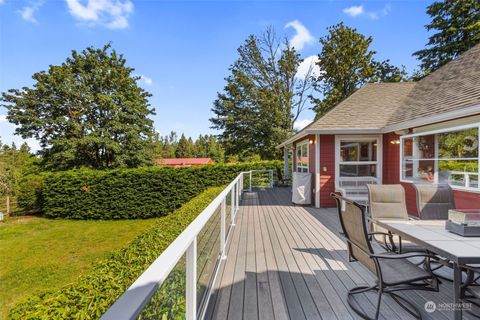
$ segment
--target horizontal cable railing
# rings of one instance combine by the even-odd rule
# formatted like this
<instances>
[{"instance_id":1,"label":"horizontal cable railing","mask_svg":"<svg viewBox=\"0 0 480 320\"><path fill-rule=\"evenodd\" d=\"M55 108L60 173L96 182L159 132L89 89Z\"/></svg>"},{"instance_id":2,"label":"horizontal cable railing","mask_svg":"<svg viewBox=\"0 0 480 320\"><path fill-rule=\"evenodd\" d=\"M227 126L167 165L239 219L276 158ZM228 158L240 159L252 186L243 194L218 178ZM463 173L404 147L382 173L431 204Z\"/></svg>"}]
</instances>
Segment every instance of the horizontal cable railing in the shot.
<instances>
[{"instance_id":1,"label":"horizontal cable railing","mask_svg":"<svg viewBox=\"0 0 480 320\"><path fill-rule=\"evenodd\" d=\"M248 180L248 190L251 191L253 187L274 187L274 170L255 170L240 173L187 227L122 295L100 319L107 320L136 319L181 260L185 255L185 318L191 320L203 317L211 292L211 288L215 280L220 265L219 261L226 258L226 245L231 228L235 225L235 220L244 188L245 176ZM197 297L197 265L199 257L198 251L203 253L201 264L210 263L210 268L200 265L200 270L208 270L205 283L201 292L201 297ZM219 240L216 236L206 241L197 238L206 227L209 233L219 225ZM229 209L229 221L227 221L227 205ZM197 249L199 240L202 244L200 250ZM204 251L207 258L214 261L206 261ZM214 250L216 244L218 251Z\"/></svg>"}]
</instances>

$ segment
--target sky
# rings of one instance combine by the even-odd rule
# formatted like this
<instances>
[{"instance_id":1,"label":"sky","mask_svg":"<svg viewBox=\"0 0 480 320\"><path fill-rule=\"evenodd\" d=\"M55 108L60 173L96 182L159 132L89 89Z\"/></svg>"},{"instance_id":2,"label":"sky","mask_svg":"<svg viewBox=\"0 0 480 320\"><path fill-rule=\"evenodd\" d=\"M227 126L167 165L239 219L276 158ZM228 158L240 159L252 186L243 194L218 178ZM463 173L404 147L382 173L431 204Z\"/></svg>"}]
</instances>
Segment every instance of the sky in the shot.
<instances>
[{"instance_id":1,"label":"sky","mask_svg":"<svg viewBox=\"0 0 480 320\"><path fill-rule=\"evenodd\" d=\"M101 47L110 42L117 51L124 54L129 66L135 68L135 74L142 77L139 84L154 95L149 99L156 112L153 117L155 129L165 136L172 130L195 138L200 134L219 133L210 128L211 108L218 92L223 89L229 66L237 59L236 50L250 34L259 34L271 25L278 34L287 36L305 60L299 71L299 75L321 50L319 38L325 35L327 27L342 22L373 38L372 49L377 51L377 60L390 59L394 65L404 65L410 73L419 65L411 53L424 47L429 35L424 26L431 20L425 11L431 1L229 1L84 0L0 0L0 93L10 89L33 85L32 74L63 62L71 54L71 50L81 50L89 46ZM22 139L14 134L15 127L5 119L6 110L0 106L0 140L4 143L22 143ZM315 115L308 109L300 117L296 125L297 129L309 123ZM35 150L39 149L36 141L29 139L28 143Z\"/></svg>"}]
</instances>

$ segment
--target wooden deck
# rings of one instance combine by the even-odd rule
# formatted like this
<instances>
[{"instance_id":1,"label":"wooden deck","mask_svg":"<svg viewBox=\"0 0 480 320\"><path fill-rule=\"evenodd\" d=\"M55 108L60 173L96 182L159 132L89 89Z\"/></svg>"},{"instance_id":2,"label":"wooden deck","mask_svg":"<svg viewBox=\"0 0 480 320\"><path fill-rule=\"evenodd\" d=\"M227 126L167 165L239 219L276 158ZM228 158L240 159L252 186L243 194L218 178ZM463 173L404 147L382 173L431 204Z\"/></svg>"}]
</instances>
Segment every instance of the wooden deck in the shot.
<instances>
[{"instance_id":1,"label":"wooden deck","mask_svg":"<svg viewBox=\"0 0 480 320\"><path fill-rule=\"evenodd\" d=\"M340 227L335 209L318 209L292 205L290 188L274 188L244 194L242 205L237 217L236 225L229 236L228 247L228 258L222 263L207 310L205 319L360 319L346 303L347 291L354 286L374 282L373 275L360 264L348 262L345 242L339 235ZM411 301L415 302L423 313L423 319L453 319L451 311L440 310L430 313L424 312L424 306L427 301L433 301L437 303L451 303L452 284L444 280L439 293L413 291L403 294ZM391 320L414 319L389 297L385 295L382 301L381 318ZM376 294L366 294L357 300L363 309L373 314L376 298Z\"/></svg>"}]
</instances>

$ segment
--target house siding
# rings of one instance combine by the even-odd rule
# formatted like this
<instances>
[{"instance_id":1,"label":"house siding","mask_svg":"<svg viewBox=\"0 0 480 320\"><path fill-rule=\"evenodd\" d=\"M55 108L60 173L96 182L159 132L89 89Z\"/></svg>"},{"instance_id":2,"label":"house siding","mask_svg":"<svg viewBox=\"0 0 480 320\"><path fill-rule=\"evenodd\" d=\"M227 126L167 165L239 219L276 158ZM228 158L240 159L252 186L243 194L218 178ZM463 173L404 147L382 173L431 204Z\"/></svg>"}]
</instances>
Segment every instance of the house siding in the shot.
<instances>
[{"instance_id":1,"label":"house siding","mask_svg":"<svg viewBox=\"0 0 480 320\"><path fill-rule=\"evenodd\" d=\"M320 164L321 168L320 173L320 206L325 208L332 207L336 206L335 200L331 198L330 193L335 192L335 135L320 135ZM326 169L325 171L322 169Z\"/></svg>"}]
</instances>

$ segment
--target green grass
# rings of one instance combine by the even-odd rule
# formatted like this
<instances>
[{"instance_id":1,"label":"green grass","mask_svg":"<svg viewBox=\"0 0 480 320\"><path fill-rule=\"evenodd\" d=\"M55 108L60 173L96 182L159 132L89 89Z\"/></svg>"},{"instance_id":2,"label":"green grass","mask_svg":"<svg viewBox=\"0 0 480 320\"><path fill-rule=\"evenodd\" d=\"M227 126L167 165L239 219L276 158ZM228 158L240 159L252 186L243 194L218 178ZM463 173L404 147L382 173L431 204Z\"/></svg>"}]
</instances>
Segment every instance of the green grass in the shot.
<instances>
[{"instance_id":1,"label":"green grass","mask_svg":"<svg viewBox=\"0 0 480 320\"><path fill-rule=\"evenodd\" d=\"M159 219L137 220L94 221L52 220L40 218L24 217L0 223L0 319L5 318L9 310L16 302L33 293L62 287L72 282L89 270L95 260L107 257L109 253L123 247L141 232L154 224Z\"/></svg>"}]
</instances>

